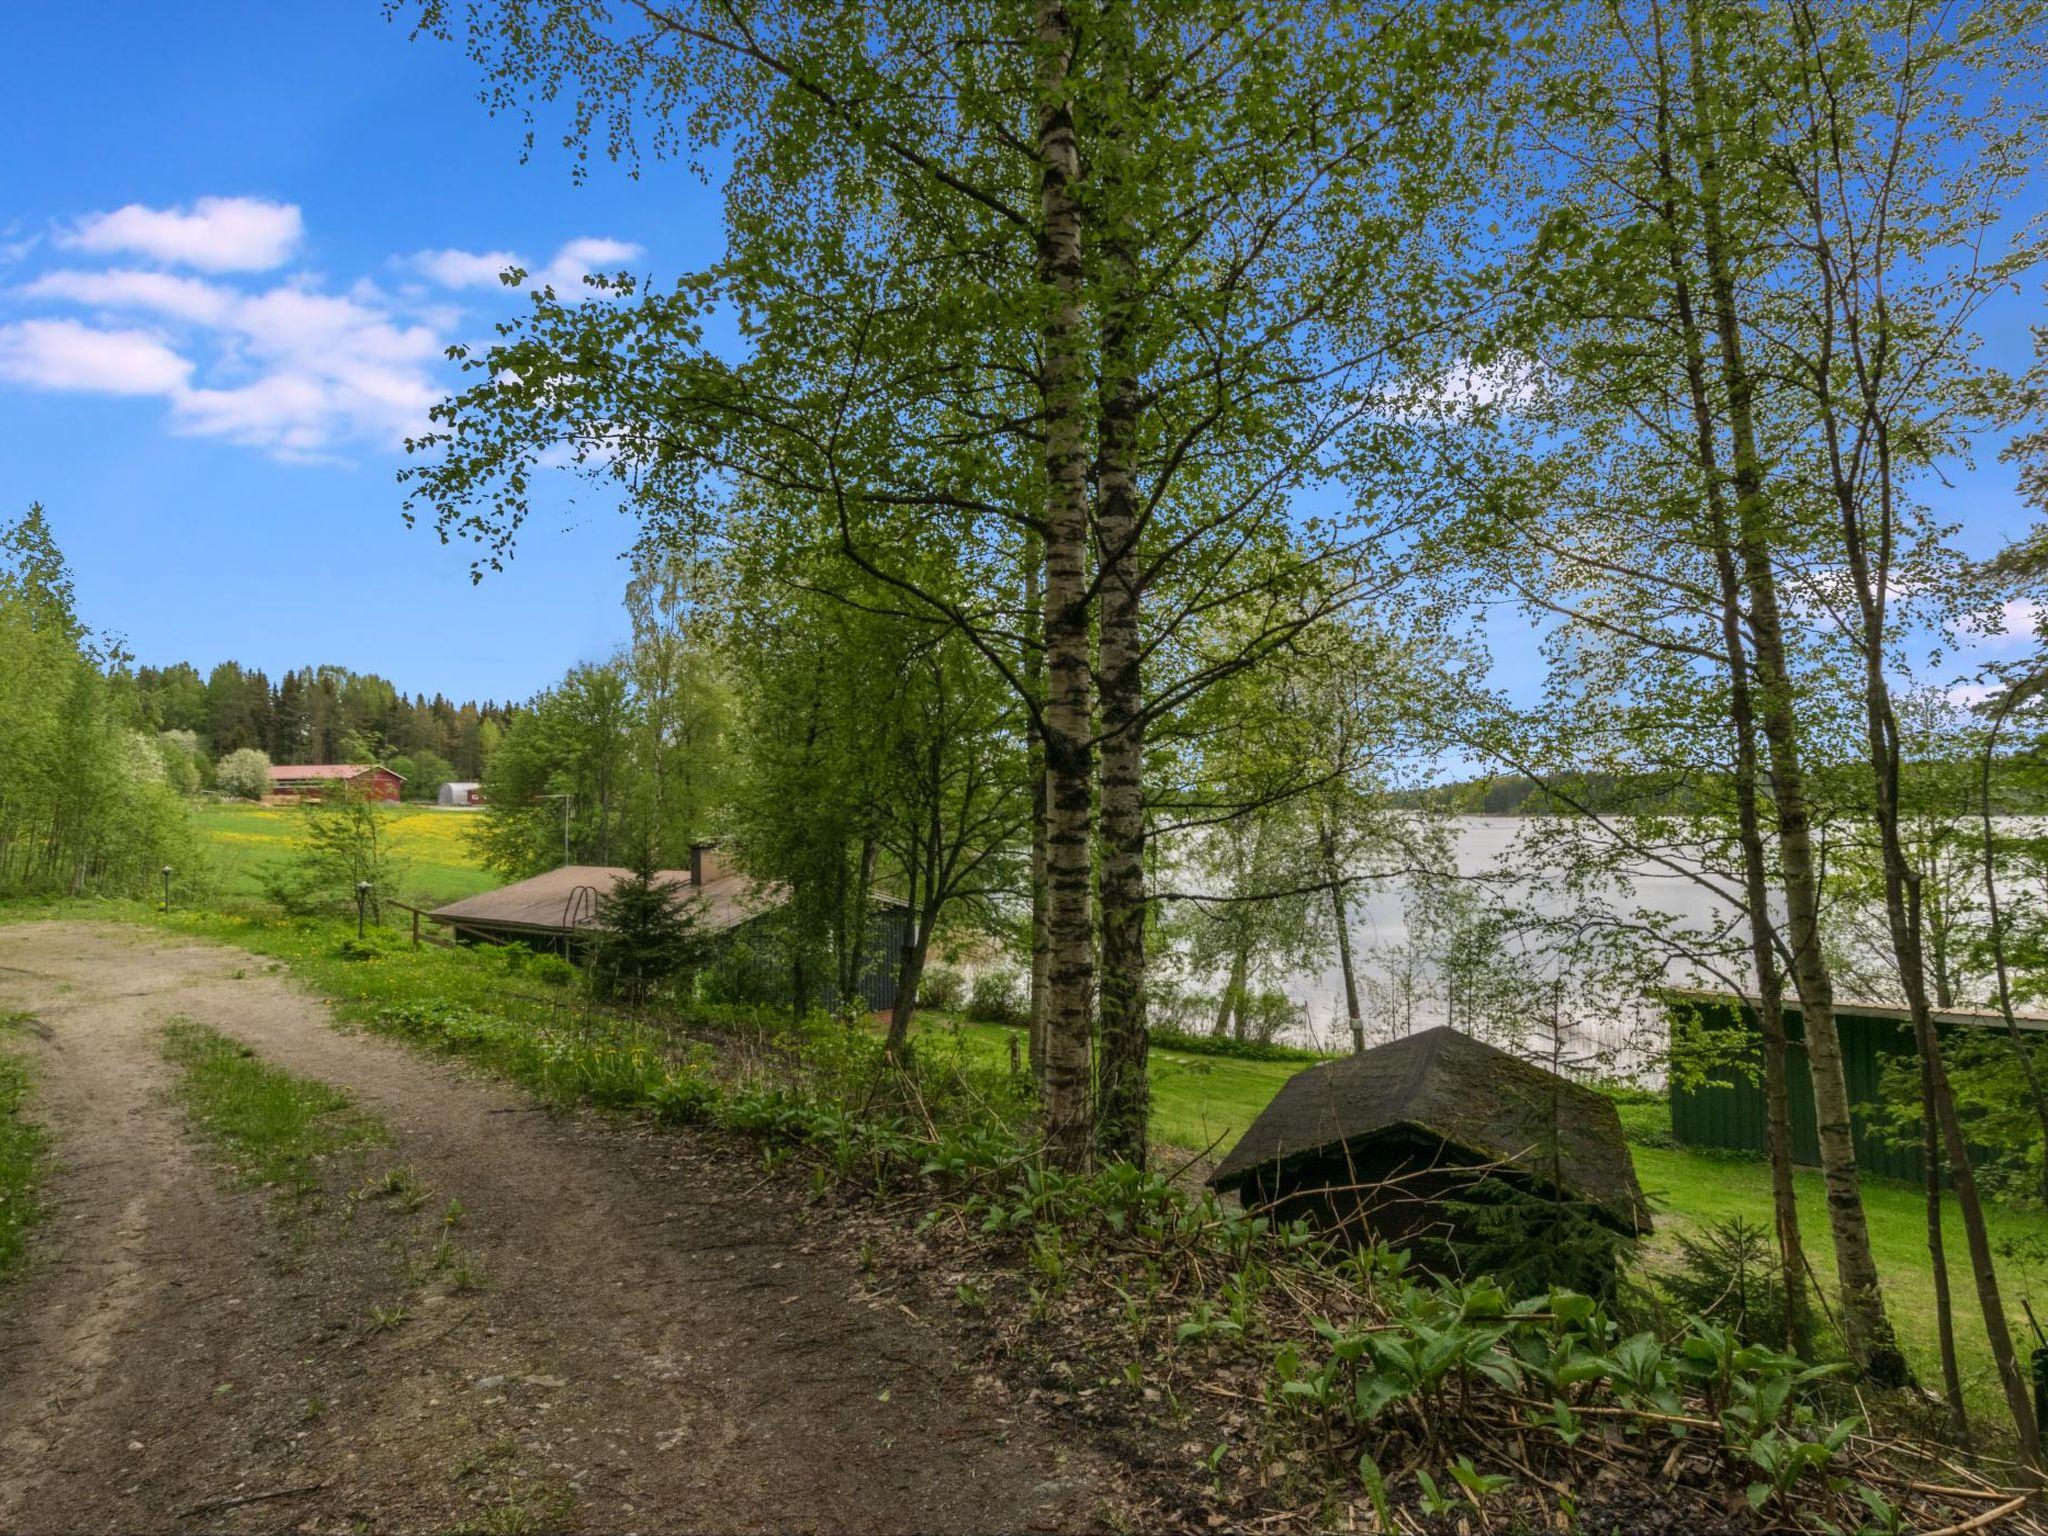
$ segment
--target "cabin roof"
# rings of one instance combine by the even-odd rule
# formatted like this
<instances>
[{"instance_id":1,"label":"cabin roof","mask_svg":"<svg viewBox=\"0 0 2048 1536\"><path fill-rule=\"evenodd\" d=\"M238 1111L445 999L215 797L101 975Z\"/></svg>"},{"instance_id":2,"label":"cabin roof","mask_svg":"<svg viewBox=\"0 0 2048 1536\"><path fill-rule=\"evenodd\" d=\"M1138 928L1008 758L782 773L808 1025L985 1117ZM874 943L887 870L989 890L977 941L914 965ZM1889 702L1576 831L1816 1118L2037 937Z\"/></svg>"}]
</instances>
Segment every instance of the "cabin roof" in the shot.
<instances>
[{"instance_id":1,"label":"cabin roof","mask_svg":"<svg viewBox=\"0 0 2048 1536\"><path fill-rule=\"evenodd\" d=\"M382 765L374 764L336 764L272 765L267 772L272 782L290 782L337 779L349 779L381 770L402 781L405 777Z\"/></svg>"},{"instance_id":2,"label":"cabin roof","mask_svg":"<svg viewBox=\"0 0 2048 1536\"><path fill-rule=\"evenodd\" d=\"M619 866L569 865L437 908L427 915L444 923L556 933L593 927L595 902L633 871ZM656 870L657 882L681 890L691 899L685 904L701 928L714 932L728 930L783 904L788 896L781 885L758 883L736 872L721 874L693 888L688 870ZM592 894L577 898L584 887Z\"/></svg>"},{"instance_id":3,"label":"cabin roof","mask_svg":"<svg viewBox=\"0 0 2048 1536\"><path fill-rule=\"evenodd\" d=\"M1647 1231L1649 1216L1613 1103L1598 1093L1451 1028L1441 1026L1306 1069L1285 1083L1209 1179L1216 1188L1241 1188L1263 1168L1286 1167L1344 1147L1396 1138L1434 1141L1474 1165L1502 1165L1547 1182L1551 1171L1538 1167L1555 1132L1565 1193L1589 1201L1620 1228Z\"/></svg>"}]
</instances>

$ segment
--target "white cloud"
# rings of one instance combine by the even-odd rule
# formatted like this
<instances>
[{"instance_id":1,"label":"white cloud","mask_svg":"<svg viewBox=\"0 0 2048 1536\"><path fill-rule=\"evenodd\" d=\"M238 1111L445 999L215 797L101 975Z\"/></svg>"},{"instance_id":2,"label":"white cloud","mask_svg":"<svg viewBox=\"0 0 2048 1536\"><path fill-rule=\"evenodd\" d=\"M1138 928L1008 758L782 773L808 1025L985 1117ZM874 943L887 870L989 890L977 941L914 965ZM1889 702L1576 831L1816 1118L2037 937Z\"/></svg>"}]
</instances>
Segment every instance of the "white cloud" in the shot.
<instances>
[{"instance_id":1,"label":"white cloud","mask_svg":"<svg viewBox=\"0 0 2048 1536\"><path fill-rule=\"evenodd\" d=\"M33 388L160 397L178 433L220 438L288 459L329 458L350 441L392 447L427 428L429 409L446 394L445 346L470 319L459 302L413 282L393 293L365 276L340 289L307 271L292 271L265 278L189 275L134 264L97 267L76 262L44 271L9 292L13 300L79 310L77 317L31 318L0 325L0 378ZM301 239L296 207L208 197L185 211L132 208L97 216L58 237L65 248L133 251L219 273L277 265ZM497 285L497 271L525 262L513 252L443 250L416 255L405 263L447 289ZM593 236L566 242L532 283L579 284L584 273L628 261L640 247Z\"/></svg>"},{"instance_id":2,"label":"white cloud","mask_svg":"<svg viewBox=\"0 0 2048 1536\"><path fill-rule=\"evenodd\" d=\"M447 288L496 287L504 270L515 266L528 271L526 286L533 291L551 285L561 297L575 296L587 275L617 270L644 251L638 244L602 237L584 237L565 242L550 260L538 267L519 253L503 250L481 252L447 249L422 252L413 257L410 265L433 281Z\"/></svg>"},{"instance_id":3,"label":"white cloud","mask_svg":"<svg viewBox=\"0 0 2048 1536\"><path fill-rule=\"evenodd\" d=\"M59 299L102 308L147 310L170 317L207 324L218 324L235 303L234 292L201 279L133 269L118 269L100 272L62 269L46 273L22 288L21 293L34 298Z\"/></svg>"},{"instance_id":4,"label":"white cloud","mask_svg":"<svg viewBox=\"0 0 2048 1536\"><path fill-rule=\"evenodd\" d=\"M0 377L41 389L137 395L172 394L184 387L192 365L153 334L133 329L102 330L70 320L31 320L0 327Z\"/></svg>"},{"instance_id":5,"label":"white cloud","mask_svg":"<svg viewBox=\"0 0 2048 1536\"><path fill-rule=\"evenodd\" d=\"M202 197L188 208L155 209L136 204L88 216L58 237L65 247L100 253L134 253L168 264L184 265L210 272L270 270L284 264L298 247L304 231L298 206L242 197Z\"/></svg>"},{"instance_id":6,"label":"white cloud","mask_svg":"<svg viewBox=\"0 0 2048 1536\"><path fill-rule=\"evenodd\" d=\"M412 265L432 281L446 288L497 287L502 273L506 268L527 266L523 258L510 251L470 252L455 249L421 252L412 259Z\"/></svg>"},{"instance_id":7,"label":"white cloud","mask_svg":"<svg viewBox=\"0 0 2048 1536\"><path fill-rule=\"evenodd\" d=\"M570 241L563 245L549 264L531 280L535 285L550 284L561 294L580 288L584 277L593 273L618 270L622 264L641 254L643 248L636 244L605 238L583 238Z\"/></svg>"}]
</instances>

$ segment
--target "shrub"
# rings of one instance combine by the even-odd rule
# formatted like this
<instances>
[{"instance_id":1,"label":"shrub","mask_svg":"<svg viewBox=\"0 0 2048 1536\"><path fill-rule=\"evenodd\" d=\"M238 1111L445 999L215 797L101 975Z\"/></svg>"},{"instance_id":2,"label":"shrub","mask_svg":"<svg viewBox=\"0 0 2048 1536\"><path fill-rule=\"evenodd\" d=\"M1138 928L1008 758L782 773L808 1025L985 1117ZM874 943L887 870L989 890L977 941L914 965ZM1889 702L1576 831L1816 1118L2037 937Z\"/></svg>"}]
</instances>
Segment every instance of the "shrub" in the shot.
<instances>
[{"instance_id":1,"label":"shrub","mask_svg":"<svg viewBox=\"0 0 2048 1536\"><path fill-rule=\"evenodd\" d=\"M969 1018L980 1022L1015 1024L1023 1022L1024 1008L1021 978L1017 972L1005 970L985 970L975 975L965 1011Z\"/></svg>"},{"instance_id":2,"label":"shrub","mask_svg":"<svg viewBox=\"0 0 2048 1536\"><path fill-rule=\"evenodd\" d=\"M952 1011L958 1008L966 990L964 976L957 970L942 966L933 966L925 971L920 979L918 1002L921 1007L944 1011Z\"/></svg>"},{"instance_id":3,"label":"shrub","mask_svg":"<svg viewBox=\"0 0 2048 1536\"><path fill-rule=\"evenodd\" d=\"M1258 1061L1292 1061L1311 1062L1329 1059L1328 1053L1309 1048L1256 1040L1238 1040L1232 1037L1192 1033L1170 1027L1158 1027L1149 1031L1152 1046L1195 1054L1202 1054Z\"/></svg>"},{"instance_id":4,"label":"shrub","mask_svg":"<svg viewBox=\"0 0 2048 1536\"><path fill-rule=\"evenodd\" d=\"M289 915L354 915L360 885L367 885L367 916L381 923L384 903L395 896L404 866L391 849L384 812L378 803L360 791L345 788L304 806L299 812L302 830L291 857L267 868L260 879L267 896Z\"/></svg>"},{"instance_id":5,"label":"shrub","mask_svg":"<svg viewBox=\"0 0 2048 1536\"><path fill-rule=\"evenodd\" d=\"M533 957L527 968L529 974L536 980L548 986L566 987L571 985L582 975L573 963L558 955L543 953Z\"/></svg>"},{"instance_id":6,"label":"shrub","mask_svg":"<svg viewBox=\"0 0 2048 1536\"><path fill-rule=\"evenodd\" d=\"M244 748L224 755L215 766L214 776L216 786L222 793L254 801L269 792L271 760L265 752L251 748Z\"/></svg>"}]
</instances>

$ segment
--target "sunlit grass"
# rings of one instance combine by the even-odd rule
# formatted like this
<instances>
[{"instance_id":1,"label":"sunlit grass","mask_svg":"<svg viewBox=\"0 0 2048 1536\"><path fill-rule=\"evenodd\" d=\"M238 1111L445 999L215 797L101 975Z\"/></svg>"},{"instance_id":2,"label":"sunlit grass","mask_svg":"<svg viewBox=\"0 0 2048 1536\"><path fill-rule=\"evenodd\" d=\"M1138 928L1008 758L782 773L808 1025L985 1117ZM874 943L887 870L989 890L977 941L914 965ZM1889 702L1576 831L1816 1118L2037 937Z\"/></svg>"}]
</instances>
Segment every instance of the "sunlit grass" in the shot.
<instances>
[{"instance_id":1,"label":"sunlit grass","mask_svg":"<svg viewBox=\"0 0 2048 1536\"><path fill-rule=\"evenodd\" d=\"M387 819L392 851L404 866L403 894L423 905L437 905L496 887L502 880L480 866L470 847L469 834L479 813L412 805L395 805L379 809ZM293 807L271 807L217 802L195 807L191 822L213 855L220 900L253 901L263 896L262 873L266 866L288 856L300 835L302 811Z\"/></svg>"}]
</instances>

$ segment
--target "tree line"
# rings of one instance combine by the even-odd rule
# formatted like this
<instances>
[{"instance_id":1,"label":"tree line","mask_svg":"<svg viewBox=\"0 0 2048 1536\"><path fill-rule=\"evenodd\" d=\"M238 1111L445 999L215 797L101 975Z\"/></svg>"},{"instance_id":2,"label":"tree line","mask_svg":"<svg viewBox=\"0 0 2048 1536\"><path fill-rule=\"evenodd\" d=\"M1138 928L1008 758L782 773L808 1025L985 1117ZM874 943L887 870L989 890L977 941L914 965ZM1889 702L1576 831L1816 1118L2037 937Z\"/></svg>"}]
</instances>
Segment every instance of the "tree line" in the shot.
<instances>
[{"instance_id":1,"label":"tree line","mask_svg":"<svg viewBox=\"0 0 2048 1536\"><path fill-rule=\"evenodd\" d=\"M185 864L191 851L182 800L157 737L137 723L118 684L126 662L116 643L90 634L77 615L72 579L40 505L31 505L21 516L0 523L0 892L74 895L103 891L137 894L153 890L162 865Z\"/></svg>"},{"instance_id":2,"label":"tree line","mask_svg":"<svg viewBox=\"0 0 2048 1536\"><path fill-rule=\"evenodd\" d=\"M124 668L113 681L139 725L160 732L190 733L194 754L211 763L239 751L262 752L274 763L380 762L406 776L408 792L428 795L449 780L479 780L514 708L491 701L453 703L441 694L407 696L386 678L336 665L308 666L286 672L274 683L265 672L225 660L203 675L190 663Z\"/></svg>"}]
</instances>

